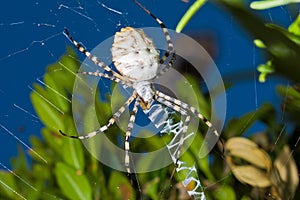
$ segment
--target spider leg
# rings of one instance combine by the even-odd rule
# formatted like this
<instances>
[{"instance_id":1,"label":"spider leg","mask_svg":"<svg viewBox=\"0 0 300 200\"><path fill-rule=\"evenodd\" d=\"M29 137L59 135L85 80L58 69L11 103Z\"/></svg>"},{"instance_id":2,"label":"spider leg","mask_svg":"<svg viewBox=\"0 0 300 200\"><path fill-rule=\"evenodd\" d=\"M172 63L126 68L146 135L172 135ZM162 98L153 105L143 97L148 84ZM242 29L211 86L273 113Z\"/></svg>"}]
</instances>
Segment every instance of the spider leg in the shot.
<instances>
[{"instance_id":1,"label":"spider leg","mask_svg":"<svg viewBox=\"0 0 300 200\"><path fill-rule=\"evenodd\" d=\"M191 119L190 115L188 115L186 110L183 108L164 98L157 96L155 97L157 101L178 112L182 115L185 116L185 120L182 129L182 133L180 138L179 141L177 149L175 152L177 152L175 158L175 166L177 165L179 157L180 157L181 151L181 146L183 145L185 138L186 140L186 135L188 127L189 124Z\"/></svg>"},{"instance_id":2,"label":"spider leg","mask_svg":"<svg viewBox=\"0 0 300 200\"><path fill-rule=\"evenodd\" d=\"M115 123L116 119L118 119L125 110L125 108L129 106L134 99L135 99L137 95L135 91L132 96L128 98L128 100L123 104L124 105L117 110L109 120L109 121L106 125L102 126L97 130L89 133L87 135L81 136L74 136L66 134L60 130L59 131L62 135L71 138L79 139L81 140L91 138L98 134L103 132L107 130L109 127Z\"/></svg>"},{"instance_id":3,"label":"spider leg","mask_svg":"<svg viewBox=\"0 0 300 200\"><path fill-rule=\"evenodd\" d=\"M115 82L119 83L120 82L125 85L131 87L132 87L132 83L130 82L125 81L116 77L105 73L95 72L91 72L81 71L83 72L78 72L78 73L86 75L101 77L103 77Z\"/></svg>"},{"instance_id":4,"label":"spider leg","mask_svg":"<svg viewBox=\"0 0 300 200\"><path fill-rule=\"evenodd\" d=\"M85 48L85 47L73 39L72 35L71 35L67 29L65 29L64 32L63 32L66 37L74 44L76 48L92 61L98 66L102 68L108 72L112 73L114 76L120 79L125 81L123 77L120 74L113 70L103 62L97 58L97 57L93 55L88 51Z\"/></svg>"},{"instance_id":5,"label":"spider leg","mask_svg":"<svg viewBox=\"0 0 300 200\"><path fill-rule=\"evenodd\" d=\"M216 129L214 128L213 124L194 107L187 104L188 103L183 102L180 100L169 96L159 91L156 91L155 95L158 97L162 98L168 101L173 103L177 106L183 108L183 109L191 111L194 115L201 119L209 128L213 129L215 136L219 137L220 135Z\"/></svg>"},{"instance_id":6,"label":"spider leg","mask_svg":"<svg viewBox=\"0 0 300 200\"><path fill-rule=\"evenodd\" d=\"M183 108L178 105L174 104L174 102L169 101L169 100L159 96L155 95L156 100L161 103L180 113L180 114L185 116L185 120L182 129L182 134L181 132L180 137L177 148L174 152L175 153L171 152L171 156L175 166L173 170L170 178L169 181L172 181L173 178L177 167L178 167L178 163L181 153L181 148L184 143L185 139L186 139L186 135L190 121L191 121L191 116L187 114L187 111ZM175 135L174 137L176 137Z\"/></svg>"},{"instance_id":7,"label":"spider leg","mask_svg":"<svg viewBox=\"0 0 300 200\"><path fill-rule=\"evenodd\" d=\"M138 97L137 97L131 114L128 125L127 130L125 136L125 165L127 173L130 174L132 173L130 167L130 155L129 157L130 145L129 140L131 135L134 123L136 118L136 114L138 110L138 107L140 102L140 98Z\"/></svg>"},{"instance_id":8,"label":"spider leg","mask_svg":"<svg viewBox=\"0 0 300 200\"><path fill-rule=\"evenodd\" d=\"M167 50L160 60L160 64L163 64L165 65L158 73L156 76L157 77L161 76L164 73L171 67L175 61L175 52L173 43L169 34L168 30L163 22L152 13L139 2L136 0L133 1L141 8L157 22L160 26L164 34L168 45L168 49ZM164 62L169 59L168 63L164 64L164 63Z\"/></svg>"}]
</instances>

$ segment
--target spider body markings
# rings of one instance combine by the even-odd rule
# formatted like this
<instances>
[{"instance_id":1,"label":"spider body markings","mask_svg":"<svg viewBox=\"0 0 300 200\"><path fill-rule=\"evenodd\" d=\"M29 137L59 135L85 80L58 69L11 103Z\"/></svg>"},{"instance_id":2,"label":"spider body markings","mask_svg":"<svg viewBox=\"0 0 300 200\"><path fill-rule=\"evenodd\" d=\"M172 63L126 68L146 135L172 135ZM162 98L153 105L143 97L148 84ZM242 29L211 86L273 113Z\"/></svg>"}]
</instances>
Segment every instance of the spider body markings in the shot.
<instances>
[{"instance_id":1,"label":"spider body markings","mask_svg":"<svg viewBox=\"0 0 300 200\"><path fill-rule=\"evenodd\" d=\"M129 27L122 28L121 31L116 33L114 37L114 42L111 51L113 61L117 71L115 71L85 49L83 45L74 40L72 36L66 28L64 32L65 36L74 44L76 48L92 61L98 66L104 69L105 73L93 72L80 72L78 73L94 76L104 77L113 81L119 82L128 87L132 87L134 90L132 94L123 105L112 115L107 124L103 125L99 129L82 136L76 136L68 135L59 130L60 133L65 136L78 139L87 139L104 132L114 123L131 103L134 102L134 104L125 135L124 150L125 148L125 167L128 174L131 174L130 159L129 153L130 151L130 145L129 141L139 106L143 109L149 109L152 103L156 101L178 112L185 117L182 135L178 146L176 165L180 156L180 148L183 144L184 140L191 117L193 115L201 119L208 127L213 129L216 136L220 136L217 130L213 127L212 123L193 107L179 100L169 96L155 89L153 83L154 79L162 75L172 66L175 60L175 52L171 38L166 27L161 20L154 16L153 14L137 1L133 1L156 21L160 26L165 36L166 41L168 45L168 49L160 59L159 52L155 47L152 40L146 36L142 30Z\"/></svg>"}]
</instances>

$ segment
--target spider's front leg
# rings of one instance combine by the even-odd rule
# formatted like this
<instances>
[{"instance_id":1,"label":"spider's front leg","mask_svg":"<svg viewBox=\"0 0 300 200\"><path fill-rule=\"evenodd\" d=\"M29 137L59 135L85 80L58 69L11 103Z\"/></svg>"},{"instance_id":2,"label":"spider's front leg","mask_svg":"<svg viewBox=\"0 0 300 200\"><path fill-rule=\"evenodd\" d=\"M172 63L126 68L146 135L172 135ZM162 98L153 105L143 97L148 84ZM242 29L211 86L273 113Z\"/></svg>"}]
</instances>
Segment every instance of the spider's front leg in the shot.
<instances>
[{"instance_id":1,"label":"spider's front leg","mask_svg":"<svg viewBox=\"0 0 300 200\"><path fill-rule=\"evenodd\" d=\"M117 112L115 112L111 118L110 118L108 123L106 125L102 126L97 130L89 133L87 135L79 136L75 136L69 135L60 130L59 131L62 135L71 138L79 139L81 140L91 138L98 134L103 132L107 130L110 126L114 124L115 122L121 115L125 110L125 108L129 106L131 103L136 97L137 96L136 92L134 92L131 97L129 97L127 101L123 104L123 106L119 108Z\"/></svg>"},{"instance_id":2,"label":"spider's front leg","mask_svg":"<svg viewBox=\"0 0 300 200\"><path fill-rule=\"evenodd\" d=\"M102 68L106 71L109 72L115 77L125 81L124 77L115 71L113 70L103 62L94 55L89 52L83 45L79 43L75 40L73 38L69 31L66 28L63 33L74 45L77 49L87 57L98 66Z\"/></svg>"},{"instance_id":3,"label":"spider's front leg","mask_svg":"<svg viewBox=\"0 0 300 200\"><path fill-rule=\"evenodd\" d=\"M104 73L99 72L81 71L83 72L78 72L78 74L88 75L91 76L102 77L108 79L117 83L121 82L124 85L128 87L132 87L133 83L129 81L125 81L122 79L120 79L112 75L111 75Z\"/></svg>"}]
</instances>

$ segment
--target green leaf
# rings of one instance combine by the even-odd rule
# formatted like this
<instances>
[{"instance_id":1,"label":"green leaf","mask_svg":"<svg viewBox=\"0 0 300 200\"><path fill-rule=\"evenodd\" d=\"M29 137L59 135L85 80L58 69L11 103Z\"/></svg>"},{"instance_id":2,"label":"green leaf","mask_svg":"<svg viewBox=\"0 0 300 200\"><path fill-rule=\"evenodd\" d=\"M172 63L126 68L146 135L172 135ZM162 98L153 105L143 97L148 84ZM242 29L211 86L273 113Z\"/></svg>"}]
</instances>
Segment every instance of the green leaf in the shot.
<instances>
[{"instance_id":1,"label":"green leaf","mask_svg":"<svg viewBox=\"0 0 300 200\"><path fill-rule=\"evenodd\" d=\"M15 199L17 195L16 194L16 193L18 190L13 174L6 171L0 170L0 191L1 195L5 196L6 197L11 199Z\"/></svg>"},{"instance_id":2,"label":"green leaf","mask_svg":"<svg viewBox=\"0 0 300 200\"><path fill-rule=\"evenodd\" d=\"M56 131L61 129L65 126L64 125L62 118L62 114L60 110L47 98L36 92L32 92L30 95L31 100L36 112L43 123L52 130Z\"/></svg>"},{"instance_id":3,"label":"green leaf","mask_svg":"<svg viewBox=\"0 0 300 200\"><path fill-rule=\"evenodd\" d=\"M59 155L62 155L63 153L63 143L62 136L58 133L53 133L53 132L49 130L51 129L43 128L41 132L43 137L48 145L49 145L51 149Z\"/></svg>"},{"instance_id":4,"label":"green leaf","mask_svg":"<svg viewBox=\"0 0 300 200\"><path fill-rule=\"evenodd\" d=\"M264 82L266 81L266 77L271 74L274 73L274 68L271 61L269 61L265 64L262 64L257 67L257 70L260 72L259 79L260 82Z\"/></svg>"},{"instance_id":5,"label":"green leaf","mask_svg":"<svg viewBox=\"0 0 300 200\"><path fill-rule=\"evenodd\" d=\"M253 9L260 10L267 9L275 7L282 6L293 3L297 3L300 2L300 0L262 0L260 1L255 1L250 4L250 7Z\"/></svg>"},{"instance_id":6,"label":"green leaf","mask_svg":"<svg viewBox=\"0 0 300 200\"><path fill-rule=\"evenodd\" d=\"M276 89L279 94L280 94L283 101L282 104L284 105L284 109L288 115L290 120L295 122L297 123L299 122L300 104L300 92L299 85L294 85L293 87L287 86L278 86Z\"/></svg>"},{"instance_id":7,"label":"green leaf","mask_svg":"<svg viewBox=\"0 0 300 200\"><path fill-rule=\"evenodd\" d=\"M277 88L277 92L281 94L283 97L287 97L287 94L289 98L294 99L300 100L300 92L295 89L295 88L288 86L278 86Z\"/></svg>"},{"instance_id":8,"label":"green leaf","mask_svg":"<svg viewBox=\"0 0 300 200\"><path fill-rule=\"evenodd\" d=\"M84 157L82 145L80 140L78 140L71 138L66 138L64 142L63 151L63 157L66 163L67 163L72 166L76 169L79 170L83 170L84 166Z\"/></svg>"},{"instance_id":9,"label":"green leaf","mask_svg":"<svg viewBox=\"0 0 300 200\"><path fill-rule=\"evenodd\" d=\"M48 95L46 96L50 97L49 100L50 101L63 112L67 112L71 107L70 106L70 101L66 95L66 91L63 87L63 84L57 84L58 81L60 81L60 80L56 80L54 74L59 73L63 73L59 71L58 72L45 74L44 77L44 81L46 88L47 93Z\"/></svg>"},{"instance_id":10,"label":"green leaf","mask_svg":"<svg viewBox=\"0 0 300 200\"><path fill-rule=\"evenodd\" d=\"M300 36L300 14L299 14L295 21L289 26L288 31L298 36Z\"/></svg>"},{"instance_id":11,"label":"green leaf","mask_svg":"<svg viewBox=\"0 0 300 200\"><path fill-rule=\"evenodd\" d=\"M283 34L288 38L295 43L295 44L300 45L300 39L299 35L296 34L282 27L275 24L269 23L265 25L267 26L265 27L267 27L274 30L275 31L281 32ZM298 26L298 24L293 25L296 26ZM298 30L293 30L296 31Z\"/></svg>"},{"instance_id":12,"label":"green leaf","mask_svg":"<svg viewBox=\"0 0 300 200\"><path fill-rule=\"evenodd\" d=\"M227 137L243 135L242 134L249 128L258 120L260 120L266 123L271 120L276 121L274 118L275 118L275 111L272 105L266 103L261 106L258 110L247 113L237 119L231 119L228 124L226 128L225 133Z\"/></svg>"},{"instance_id":13,"label":"green leaf","mask_svg":"<svg viewBox=\"0 0 300 200\"><path fill-rule=\"evenodd\" d=\"M158 188L159 184L159 177L155 177L154 179L150 181L145 184L144 189L145 194L149 195L151 198L151 199L155 200L159 200L160 199L157 194L158 194L159 186Z\"/></svg>"},{"instance_id":14,"label":"green leaf","mask_svg":"<svg viewBox=\"0 0 300 200\"><path fill-rule=\"evenodd\" d=\"M236 198L235 192L234 192L233 188L227 185L223 184L221 186L216 189L213 193L214 198L217 200L225 200L223 199L230 200L235 200Z\"/></svg>"},{"instance_id":15,"label":"green leaf","mask_svg":"<svg viewBox=\"0 0 300 200\"><path fill-rule=\"evenodd\" d=\"M122 173L115 171L113 171L109 179L109 181L108 185L112 196L113 194L113 198L111 197L112 199L127 199L125 200L135 199L135 195L134 191L129 182L128 178Z\"/></svg>"},{"instance_id":16,"label":"green leaf","mask_svg":"<svg viewBox=\"0 0 300 200\"><path fill-rule=\"evenodd\" d=\"M199 132L197 132L190 149L193 154L193 160L189 161L191 162L194 160L195 160L202 173L204 173L207 178L211 181L215 180L213 173L211 171L209 164L208 156L202 157L204 156L200 155L204 153L203 150L206 149L206 145L204 142L204 140L202 134ZM202 149L199 148L201 147Z\"/></svg>"},{"instance_id":17,"label":"green leaf","mask_svg":"<svg viewBox=\"0 0 300 200\"><path fill-rule=\"evenodd\" d=\"M91 200L92 198L92 192L90 184L88 181L87 177L83 174L79 174L78 171L71 167L63 163L59 162L58 164L57 162L55 169L55 173L56 179L60 188L64 195L70 199L75 200Z\"/></svg>"},{"instance_id":18,"label":"green leaf","mask_svg":"<svg viewBox=\"0 0 300 200\"><path fill-rule=\"evenodd\" d=\"M42 147L35 147L37 148L32 148L28 153L31 157L32 158L37 161L40 162L49 163L47 162L52 163L55 159L54 160L50 153L46 151L44 151L46 150Z\"/></svg>"},{"instance_id":19,"label":"green leaf","mask_svg":"<svg viewBox=\"0 0 300 200\"><path fill-rule=\"evenodd\" d=\"M28 169L26 157L24 151L22 147L18 145L17 147L18 151L18 156L12 159L11 162L12 165L15 171L16 170L24 171Z\"/></svg>"},{"instance_id":20,"label":"green leaf","mask_svg":"<svg viewBox=\"0 0 300 200\"><path fill-rule=\"evenodd\" d=\"M196 0L192 5L187 11L182 18L181 18L176 27L176 32L181 32L182 30L190 20L196 13L206 2L208 0Z\"/></svg>"},{"instance_id":21,"label":"green leaf","mask_svg":"<svg viewBox=\"0 0 300 200\"><path fill-rule=\"evenodd\" d=\"M259 39L255 39L254 42L255 45L260 48L266 48L265 44L260 40Z\"/></svg>"}]
</instances>

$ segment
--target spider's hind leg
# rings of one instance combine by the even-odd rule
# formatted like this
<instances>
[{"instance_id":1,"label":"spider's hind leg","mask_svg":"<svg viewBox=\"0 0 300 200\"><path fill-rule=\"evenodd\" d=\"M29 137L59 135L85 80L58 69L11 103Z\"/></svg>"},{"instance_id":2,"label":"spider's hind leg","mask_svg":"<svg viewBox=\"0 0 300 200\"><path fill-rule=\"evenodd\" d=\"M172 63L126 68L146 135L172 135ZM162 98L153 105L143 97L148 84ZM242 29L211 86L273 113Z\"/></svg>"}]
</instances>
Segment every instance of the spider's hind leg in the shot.
<instances>
[{"instance_id":1,"label":"spider's hind leg","mask_svg":"<svg viewBox=\"0 0 300 200\"><path fill-rule=\"evenodd\" d=\"M125 144L124 142L125 150L125 167L129 177L130 177L130 180L133 187L137 187L140 196L142 192L142 191L138 181L136 173L135 172L134 165L133 161L130 165L130 160L131 162L132 158L130 154L130 146L129 139L130 139L133 128L133 126L135 122L136 116L140 102L140 97L138 96L135 101L134 106L132 110L125 135Z\"/></svg>"},{"instance_id":2,"label":"spider's hind leg","mask_svg":"<svg viewBox=\"0 0 300 200\"><path fill-rule=\"evenodd\" d=\"M168 145L173 146L169 148L174 148L177 144L177 148L172 152L171 156L175 165L175 167L177 167L179 159L179 158L181 155L181 148L187 138L186 135L191 118L187 111L183 108L175 104L164 98L157 96L156 95L156 99L159 103L163 104L179 113L183 116L185 117L185 119L180 134L174 136L174 138L171 143ZM170 149L169 149L170 151L172 150Z\"/></svg>"},{"instance_id":3,"label":"spider's hind leg","mask_svg":"<svg viewBox=\"0 0 300 200\"><path fill-rule=\"evenodd\" d=\"M167 95L159 91L156 91L156 96L166 100L166 101L171 102L173 103L175 107L180 107L191 112L192 113L204 122L213 132L216 137L220 137L220 135L216 128L213 125L207 118L198 111L195 107L191 106L184 102L183 102L180 100Z\"/></svg>"}]
</instances>

